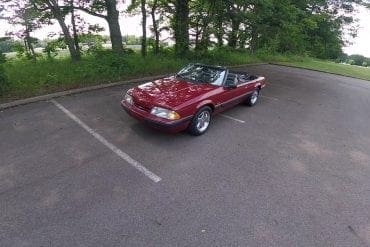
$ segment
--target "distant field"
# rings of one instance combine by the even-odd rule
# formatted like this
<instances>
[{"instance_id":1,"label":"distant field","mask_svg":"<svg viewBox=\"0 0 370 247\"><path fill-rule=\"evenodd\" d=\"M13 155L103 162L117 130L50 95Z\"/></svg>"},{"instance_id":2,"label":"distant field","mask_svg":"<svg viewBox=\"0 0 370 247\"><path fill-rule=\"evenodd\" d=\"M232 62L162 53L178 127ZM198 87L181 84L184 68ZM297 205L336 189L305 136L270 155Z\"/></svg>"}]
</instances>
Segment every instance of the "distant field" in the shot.
<instances>
[{"instance_id":1,"label":"distant field","mask_svg":"<svg viewBox=\"0 0 370 247\"><path fill-rule=\"evenodd\" d=\"M69 51L66 49L61 50L61 48L58 52L57 56L54 58L58 58L67 57L69 56ZM13 59L17 58L17 52L7 52L9 53L4 53L7 59ZM35 52L38 56L45 55L43 52L43 48L35 48Z\"/></svg>"},{"instance_id":2,"label":"distant field","mask_svg":"<svg viewBox=\"0 0 370 247\"><path fill-rule=\"evenodd\" d=\"M318 60L310 59L305 59L301 61L292 61L276 62L279 64L286 65L303 68L316 70L326 72L353 77L370 81L370 67L363 67L351 65L334 63L334 62Z\"/></svg>"},{"instance_id":3,"label":"distant field","mask_svg":"<svg viewBox=\"0 0 370 247\"><path fill-rule=\"evenodd\" d=\"M67 57L69 56L69 52L68 49L59 49L57 53L59 54L54 58L60 58ZM8 52L3 54L9 59L13 59L17 57L17 53L15 52ZM125 48L134 49L132 50L139 51L141 47L140 45L125 45ZM36 54L41 55L45 55L45 53L43 53L43 48L37 47L39 48L35 48L35 50ZM112 46L109 44L103 44L104 49L108 49Z\"/></svg>"}]
</instances>

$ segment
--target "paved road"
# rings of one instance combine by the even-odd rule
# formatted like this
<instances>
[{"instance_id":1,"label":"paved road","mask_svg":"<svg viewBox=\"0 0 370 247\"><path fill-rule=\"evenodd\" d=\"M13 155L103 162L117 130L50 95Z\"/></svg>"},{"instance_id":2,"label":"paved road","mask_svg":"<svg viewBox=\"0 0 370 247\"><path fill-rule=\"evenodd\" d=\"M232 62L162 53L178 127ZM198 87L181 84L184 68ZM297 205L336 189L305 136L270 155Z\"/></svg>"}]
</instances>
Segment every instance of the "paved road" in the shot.
<instances>
[{"instance_id":1,"label":"paved road","mask_svg":"<svg viewBox=\"0 0 370 247\"><path fill-rule=\"evenodd\" d=\"M91 129L90 133L50 102L35 103L2 111L0 117L0 246L259 246L370 246L370 82L305 70L268 65L240 68L240 70L266 75L269 83L258 105L252 108L239 106L215 118L209 131L202 137L193 137L183 133L176 135L163 134L147 128L129 117L120 109L119 102L124 87L117 87L60 98L55 100ZM98 140L97 135L134 159L163 180L156 183Z\"/></svg>"}]
</instances>

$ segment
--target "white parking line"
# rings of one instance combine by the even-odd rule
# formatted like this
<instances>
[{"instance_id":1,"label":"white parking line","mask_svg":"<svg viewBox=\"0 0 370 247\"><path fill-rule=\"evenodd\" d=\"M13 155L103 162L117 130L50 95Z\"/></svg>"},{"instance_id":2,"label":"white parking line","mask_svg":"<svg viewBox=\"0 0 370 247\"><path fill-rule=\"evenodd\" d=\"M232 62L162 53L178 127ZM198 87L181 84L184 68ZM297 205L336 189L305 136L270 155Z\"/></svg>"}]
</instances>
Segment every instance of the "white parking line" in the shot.
<instances>
[{"instance_id":1,"label":"white parking line","mask_svg":"<svg viewBox=\"0 0 370 247\"><path fill-rule=\"evenodd\" d=\"M263 95L260 97L273 100L277 101L280 99L277 98Z\"/></svg>"},{"instance_id":2,"label":"white parking line","mask_svg":"<svg viewBox=\"0 0 370 247\"><path fill-rule=\"evenodd\" d=\"M245 122L245 121L232 117L228 115L222 114L219 115L221 116L237 122L244 124Z\"/></svg>"},{"instance_id":3,"label":"white parking line","mask_svg":"<svg viewBox=\"0 0 370 247\"><path fill-rule=\"evenodd\" d=\"M130 157L130 156L118 148L108 141L102 136L92 129L87 125L83 122L76 116L55 100L51 100L51 102L63 112L70 118L94 137L104 145L120 157L127 162L133 167L144 174L146 176L156 183L162 180L161 179L161 178L152 172L150 171L139 162Z\"/></svg>"}]
</instances>

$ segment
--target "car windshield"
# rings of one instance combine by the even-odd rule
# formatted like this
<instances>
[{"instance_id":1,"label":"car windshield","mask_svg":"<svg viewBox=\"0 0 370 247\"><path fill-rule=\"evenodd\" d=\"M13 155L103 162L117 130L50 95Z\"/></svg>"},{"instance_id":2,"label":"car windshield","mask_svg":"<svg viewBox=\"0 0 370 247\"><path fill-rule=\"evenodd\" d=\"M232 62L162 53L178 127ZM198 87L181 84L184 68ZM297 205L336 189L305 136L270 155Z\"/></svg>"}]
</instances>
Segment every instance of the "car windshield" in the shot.
<instances>
[{"instance_id":1,"label":"car windshield","mask_svg":"<svg viewBox=\"0 0 370 247\"><path fill-rule=\"evenodd\" d=\"M191 64L193 65L189 65L181 70L176 76L181 78L182 79L193 82L193 83L210 84L214 85L221 86L224 80L225 74L226 74L226 70L220 67L221 68L207 66L203 65Z\"/></svg>"}]
</instances>

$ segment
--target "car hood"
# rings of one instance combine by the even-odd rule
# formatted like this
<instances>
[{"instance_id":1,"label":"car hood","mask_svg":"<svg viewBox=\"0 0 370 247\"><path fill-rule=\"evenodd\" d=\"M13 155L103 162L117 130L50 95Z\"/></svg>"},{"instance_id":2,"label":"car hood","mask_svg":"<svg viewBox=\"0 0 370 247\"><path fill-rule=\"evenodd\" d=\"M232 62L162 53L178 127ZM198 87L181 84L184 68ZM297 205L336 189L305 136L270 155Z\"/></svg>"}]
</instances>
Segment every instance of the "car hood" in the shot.
<instances>
[{"instance_id":1,"label":"car hood","mask_svg":"<svg viewBox=\"0 0 370 247\"><path fill-rule=\"evenodd\" d=\"M180 105L201 96L215 88L215 85L205 84L196 84L182 80L177 79L176 77L169 77L140 85L132 90L132 95L135 103L149 109L155 106L161 106L169 109L173 109Z\"/></svg>"}]
</instances>

